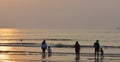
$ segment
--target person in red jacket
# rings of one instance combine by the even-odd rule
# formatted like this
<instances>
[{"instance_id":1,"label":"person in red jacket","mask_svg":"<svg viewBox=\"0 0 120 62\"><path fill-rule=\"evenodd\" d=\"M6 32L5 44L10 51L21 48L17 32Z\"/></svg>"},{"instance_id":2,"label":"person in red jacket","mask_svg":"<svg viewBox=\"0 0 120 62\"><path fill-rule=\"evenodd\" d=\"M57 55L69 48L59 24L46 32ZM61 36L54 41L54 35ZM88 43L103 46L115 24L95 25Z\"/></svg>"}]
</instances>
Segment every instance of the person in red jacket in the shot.
<instances>
[{"instance_id":1,"label":"person in red jacket","mask_svg":"<svg viewBox=\"0 0 120 62\"><path fill-rule=\"evenodd\" d=\"M77 40L74 47L75 47L75 51L77 57L78 56L80 55L80 44L78 42Z\"/></svg>"}]
</instances>

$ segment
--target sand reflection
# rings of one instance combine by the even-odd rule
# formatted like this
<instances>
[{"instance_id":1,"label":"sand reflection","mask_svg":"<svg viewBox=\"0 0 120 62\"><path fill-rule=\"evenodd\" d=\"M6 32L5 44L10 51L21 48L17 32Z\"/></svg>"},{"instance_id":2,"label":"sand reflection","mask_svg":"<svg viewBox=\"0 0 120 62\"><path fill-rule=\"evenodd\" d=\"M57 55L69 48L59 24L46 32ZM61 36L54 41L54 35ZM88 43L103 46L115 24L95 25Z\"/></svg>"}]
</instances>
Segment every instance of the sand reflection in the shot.
<instances>
[{"instance_id":1,"label":"sand reflection","mask_svg":"<svg viewBox=\"0 0 120 62\"><path fill-rule=\"evenodd\" d=\"M0 62L14 62L9 60L11 59L10 55L0 54Z\"/></svg>"},{"instance_id":2,"label":"sand reflection","mask_svg":"<svg viewBox=\"0 0 120 62\"><path fill-rule=\"evenodd\" d=\"M11 41L9 39L15 39L17 36L16 36L16 32L19 32L19 30L16 29L0 29L0 43L10 43ZM13 42L13 41L12 42Z\"/></svg>"}]
</instances>

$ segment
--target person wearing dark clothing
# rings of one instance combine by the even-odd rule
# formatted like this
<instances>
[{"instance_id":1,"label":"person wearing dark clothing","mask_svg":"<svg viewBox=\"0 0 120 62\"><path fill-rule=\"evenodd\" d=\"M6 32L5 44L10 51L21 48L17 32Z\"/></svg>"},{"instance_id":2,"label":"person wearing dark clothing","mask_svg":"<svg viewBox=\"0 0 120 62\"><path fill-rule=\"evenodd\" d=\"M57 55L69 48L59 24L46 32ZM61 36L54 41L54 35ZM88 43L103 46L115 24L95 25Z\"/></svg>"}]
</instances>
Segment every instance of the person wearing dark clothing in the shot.
<instances>
[{"instance_id":1,"label":"person wearing dark clothing","mask_svg":"<svg viewBox=\"0 0 120 62\"><path fill-rule=\"evenodd\" d=\"M102 48L100 50L101 54L99 55L101 55L101 59L105 58L104 57L104 52Z\"/></svg>"},{"instance_id":2,"label":"person wearing dark clothing","mask_svg":"<svg viewBox=\"0 0 120 62\"><path fill-rule=\"evenodd\" d=\"M98 59L99 55L99 51L100 47L99 40L96 40L95 44L94 42L95 54L95 58L97 56Z\"/></svg>"},{"instance_id":3,"label":"person wearing dark clothing","mask_svg":"<svg viewBox=\"0 0 120 62\"><path fill-rule=\"evenodd\" d=\"M45 54L47 47L46 40L43 40L41 47L43 55L44 57L45 55Z\"/></svg>"},{"instance_id":4,"label":"person wearing dark clothing","mask_svg":"<svg viewBox=\"0 0 120 62\"><path fill-rule=\"evenodd\" d=\"M77 57L78 56L80 55L80 44L78 42L77 40L74 47L75 47L75 51Z\"/></svg>"},{"instance_id":5,"label":"person wearing dark clothing","mask_svg":"<svg viewBox=\"0 0 120 62\"><path fill-rule=\"evenodd\" d=\"M52 50L50 46L48 46L48 56L49 58L52 54Z\"/></svg>"}]
</instances>

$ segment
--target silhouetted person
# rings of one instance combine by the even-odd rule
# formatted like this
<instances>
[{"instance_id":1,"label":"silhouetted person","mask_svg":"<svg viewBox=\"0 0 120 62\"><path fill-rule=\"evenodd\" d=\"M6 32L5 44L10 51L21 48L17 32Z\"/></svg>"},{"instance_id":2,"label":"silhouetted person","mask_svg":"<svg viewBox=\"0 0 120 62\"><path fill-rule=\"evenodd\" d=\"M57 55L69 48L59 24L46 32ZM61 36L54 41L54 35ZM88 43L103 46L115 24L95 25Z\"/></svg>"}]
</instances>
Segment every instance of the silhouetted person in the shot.
<instances>
[{"instance_id":1,"label":"silhouetted person","mask_svg":"<svg viewBox=\"0 0 120 62\"><path fill-rule=\"evenodd\" d=\"M78 56L80 55L80 44L78 42L77 40L74 47L75 47L75 51L77 57Z\"/></svg>"},{"instance_id":2,"label":"silhouetted person","mask_svg":"<svg viewBox=\"0 0 120 62\"><path fill-rule=\"evenodd\" d=\"M49 58L52 54L52 50L50 46L48 46L48 56Z\"/></svg>"},{"instance_id":3,"label":"silhouetted person","mask_svg":"<svg viewBox=\"0 0 120 62\"><path fill-rule=\"evenodd\" d=\"M42 55L44 58L45 54L47 47L46 40L43 40L41 48L42 48Z\"/></svg>"},{"instance_id":4,"label":"silhouetted person","mask_svg":"<svg viewBox=\"0 0 120 62\"><path fill-rule=\"evenodd\" d=\"M102 48L100 50L101 59L105 58L104 57L104 52Z\"/></svg>"},{"instance_id":5,"label":"silhouetted person","mask_svg":"<svg viewBox=\"0 0 120 62\"><path fill-rule=\"evenodd\" d=\"M96 59L96 55L98 59L99 57L99 51L100 47L99 40L96 40L95 44L94 42L95 53L95 57Z\"/></svg>"},{"instance_id":6,"label":"silhouetted person","mask_svg":"<svg viewBox=\"0 0 120 62\"><path fill-rule=\"evenodd\" d=\"M20 39L21 43L23 40L24 39Z\"/></svg>"}]
</instances>

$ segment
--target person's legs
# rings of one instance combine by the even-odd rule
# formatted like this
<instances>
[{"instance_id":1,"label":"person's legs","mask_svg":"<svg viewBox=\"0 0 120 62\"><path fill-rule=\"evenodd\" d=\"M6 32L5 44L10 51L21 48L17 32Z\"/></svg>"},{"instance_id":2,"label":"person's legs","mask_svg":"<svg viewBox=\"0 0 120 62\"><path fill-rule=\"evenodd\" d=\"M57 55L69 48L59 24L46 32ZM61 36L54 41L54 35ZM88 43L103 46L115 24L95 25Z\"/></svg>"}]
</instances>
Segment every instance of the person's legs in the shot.
<instances>
[{"instance_id":1,"label":"person's legs","mask_svg":"<svg viewBox=\"0 0 120 62\"><path fill-rule=\"evenodd\" d=\"M45 50L47 49L42 49L42 55L45 56Z\"/></svg>"},{"instance_id":2,"label":"person's legs","mask_svg":"<svg viewBox=\"0 0 120 62\"><path fill-rule=\"evenodd\" d=\"M80 54L80 52L78 51L74 51L76 52L76 56L79 56Z\"/></svg>"},{"instance_id":3,"label":"person's legs","mask_svg":"<svg viewBox=\"0 0 120 62\"><path fill-rule=\"evenodd\" d=\"M95 48L95 53L94 54L96 59L97 52Z\"/></svg>"},{"instance_id":4,"label":"person's legs","mask_svg":"<svg viewBox=\"0 0 120 62\"><path fill-rule=\"evenodd\" d=\"M42 49L42 52L45 53L45 49Z\"/></svg>"},{"instance_id":5,"label":"person's legs","mask_svg":"<svg viewBox=\"0 0 120 62\"><path fill-rule=\"evenodd\" d=\"M97 53L97 58L99 58L99 51L95 52Z\"/></svg>"},{"instance_id":6,"label":"person's legs","mask_svg":"<svg viewBox=\"0 0 120 62\"><path fill-rule=\"evenodd\" d=\"M77 60L77 62L80 58L80 51L76 51L76 56L75 60Z\"/></svg>"},{"instance_id":7,"label":"person's legs","mask_svg":"<svg viewBox=\"0 0 120 62\"><path fill-rule=\"evenodd\" d=\"M101 59L103 59L104 58L104 54L102 52L101 54Z\"/></svg>"}]
</instances>

